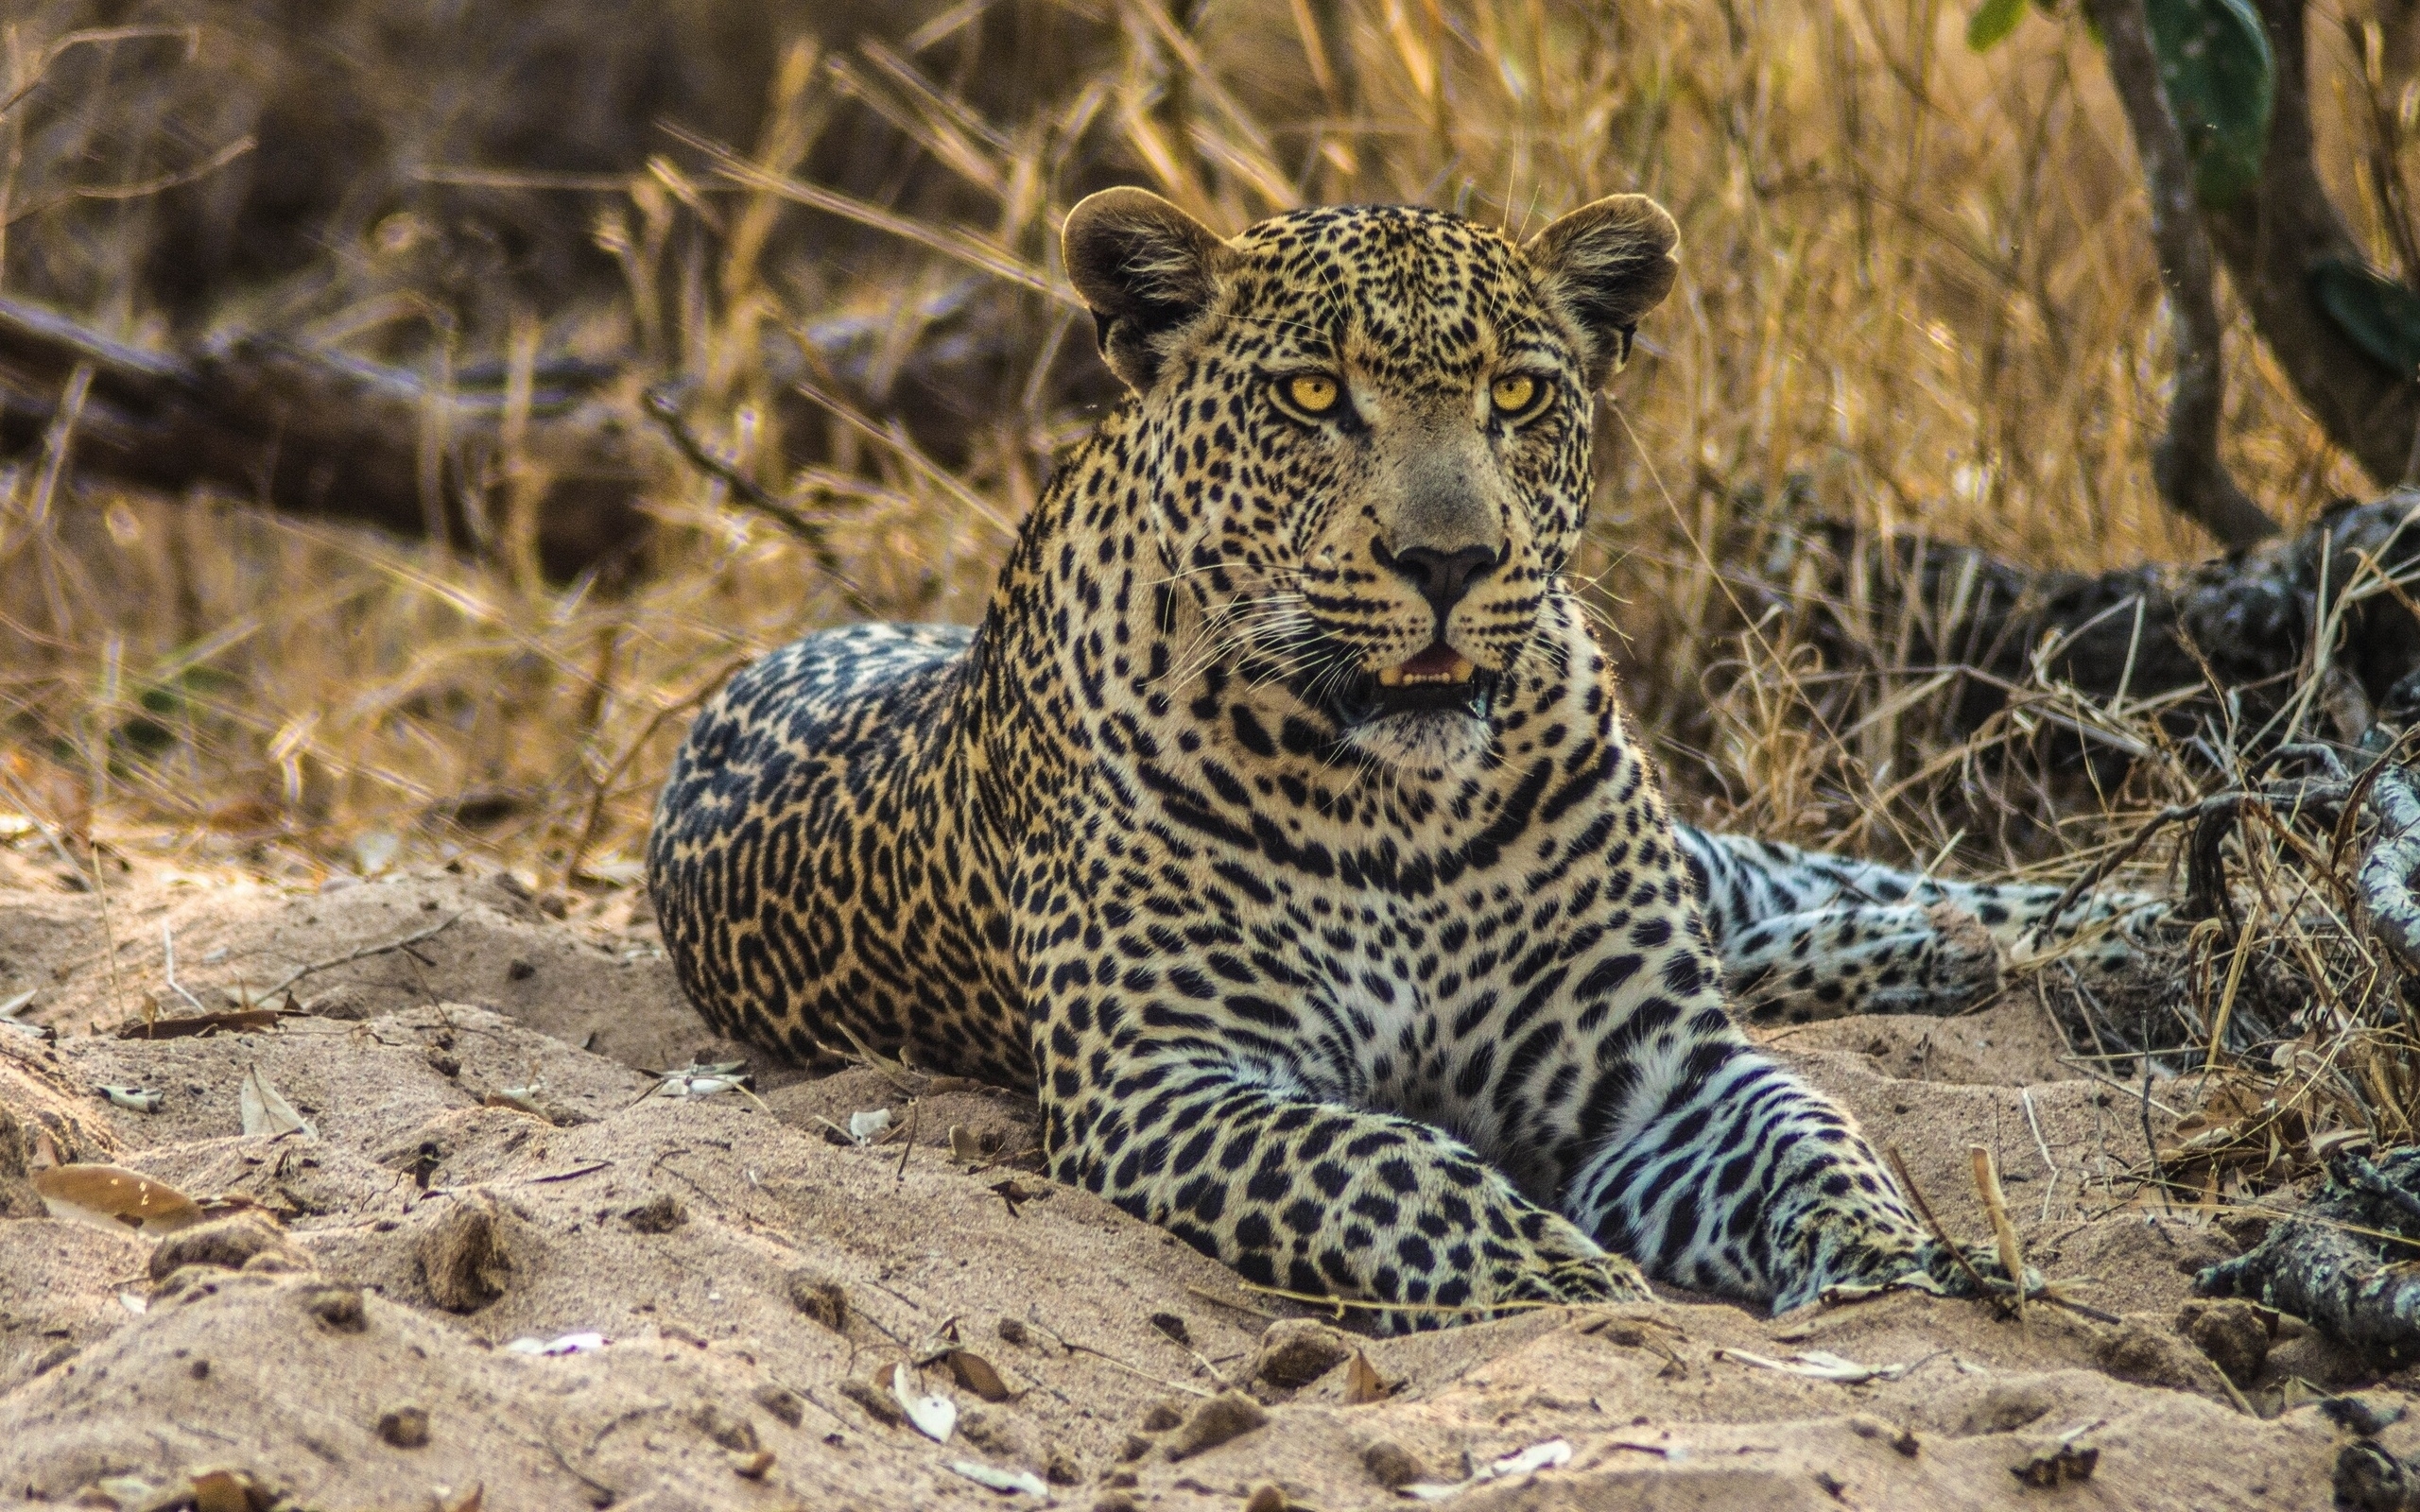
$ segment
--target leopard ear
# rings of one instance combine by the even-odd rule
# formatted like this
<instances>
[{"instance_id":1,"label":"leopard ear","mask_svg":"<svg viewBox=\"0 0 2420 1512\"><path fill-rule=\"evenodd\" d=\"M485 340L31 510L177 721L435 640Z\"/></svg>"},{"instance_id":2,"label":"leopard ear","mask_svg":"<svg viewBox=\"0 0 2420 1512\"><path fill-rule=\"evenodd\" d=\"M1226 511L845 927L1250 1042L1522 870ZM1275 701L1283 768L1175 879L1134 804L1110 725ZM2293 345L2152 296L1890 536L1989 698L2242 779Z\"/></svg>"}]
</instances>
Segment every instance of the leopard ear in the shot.
<instances>
[{"instance_id":1,"label":"leopard ear","mask_svg":"<svg viewBox=\"0 0 2420 1512\"><path fill-rule=\"evenodd\" d=\"M1230 254L1217 234L1167 200L1140 188L1119 187L1094 193L1069 211L1063 233L1063 257L1069 278L1095 316L1100 351L1113 371L1138 392L1149 388L1155 378L1169 335L1203 311L1216 294L1216 273Z\"/></svg>"},{"instance_id":2,"label":"leopard ear","mask_svg":"<svg viewBox=\"0 0 2420 1512\"><path fill-rule=\"evenodd\" d=\"M1523 253L1544 290L1587 339L1589 350L1582 354L1590 387L1599 387L1626 362L1637 321L1666 298L1677 275L1678 229L1669 215L1652 199L1639 195L1615 195L1583 205L1547 226L1522 247Z\"/></svg>"}]
</instances>

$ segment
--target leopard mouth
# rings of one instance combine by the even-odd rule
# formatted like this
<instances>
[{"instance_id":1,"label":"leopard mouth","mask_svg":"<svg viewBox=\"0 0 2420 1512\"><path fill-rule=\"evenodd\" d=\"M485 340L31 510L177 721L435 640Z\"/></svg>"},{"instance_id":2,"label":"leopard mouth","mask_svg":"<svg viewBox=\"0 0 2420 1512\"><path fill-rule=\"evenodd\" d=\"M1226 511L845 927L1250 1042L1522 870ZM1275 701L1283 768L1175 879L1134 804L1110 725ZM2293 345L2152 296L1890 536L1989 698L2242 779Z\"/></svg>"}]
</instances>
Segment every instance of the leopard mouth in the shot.
<instances>
[{"instance_id":1,"label":"leopard mouth","mask_svg":"<svg viewBox=\"0 0 2420 1512\"><path fill-rule=\"evenodd\" d=\"M1501 680L1500 673L1478 666L1440 641L1396 665L1342 679L1325 701L1340 727L1348 729L1394 714L1426 712L1458 712L1481 720L1488 719Z\"/></svg>"}]
</instances>

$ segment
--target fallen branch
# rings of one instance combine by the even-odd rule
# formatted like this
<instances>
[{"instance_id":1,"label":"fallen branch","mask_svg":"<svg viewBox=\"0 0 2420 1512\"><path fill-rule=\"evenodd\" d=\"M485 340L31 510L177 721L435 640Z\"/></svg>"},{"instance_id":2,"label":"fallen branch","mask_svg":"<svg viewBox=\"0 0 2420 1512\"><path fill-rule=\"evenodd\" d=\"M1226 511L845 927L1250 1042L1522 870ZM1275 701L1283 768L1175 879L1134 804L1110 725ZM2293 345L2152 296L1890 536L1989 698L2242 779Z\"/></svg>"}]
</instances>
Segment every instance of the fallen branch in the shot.
<instances>
[{"instance_id":1,"label":"fallen branch","mask_svg":"<svg viewBox=\"0 0 2420 1512\"><path fill-rule=\"evenodd\" d=\"M2259 1246L2242 1256L2204 1270L2195 1277L2195 1290L2204 1296L2247 1297L2308 1321L2384 1370L2420 1357L2420 1272L2410 1262L2420 1249L2420 1146L2391 1151L2375 1162L2348 1150L2331 1157L2325 1186L2297 1214L2275 1222Z\"/></svg>"},{"instance_id":2,"label":"fallen branch","mask_svg":"<svg viewBox=\"0 0 2420 1512\"><path fill-rule=\"evenodd\" d=\"M2132 720L2149 714L2181 741L2200 734L2205 724L2237 730L2247 752L2323 736L2351 746L2374 724L2409 725L2420 709L2420 491L2397 490L2372 503L2335 509L2296 535L2186 567L2156 563L2093 574L2031 569L1974 549L1908 534L1875 537L1836 520L1755 524L1770 535L1726 542L1722 559L1764 564L1731 582L1746 622L1774 613L1788 616L1830 670L1879 677L1830 679L1830 699L1880 699L1917 677L1957 674L1939 696L1945 734L1970 737L2017 704L2077 750L2093 745L2141 753L2116 725L2081 727L2099 711L2044 696L2070 690ZM2314 659L2333 674L2330 696L2305 687ZM1856 722L1858 708L1826 709L1842 729Z\"/></svg>"},{"instance_id":3,"label":"fallen branch","mask_svg":"<svg viewBox=\"0 0 2420 1512\"><path fill-rule=\"evenodd\" d=\"M2103 35L2110 72L2131 127L2150 193L2152 232L2174 330L2175 370L2167 433L2152 450L2152 470L2163 499L2172 508L2200 524L2226 547L2244 548L2279 534L2279 525L2237 486L2218 454L2223 393L2221 326L2216 308L2212 246L2198 207L2192 161L2161 81L2143 0L2085 0L2085 10Z\"/></svg>"},{"instance_id":4,"label":"fallen branch","mask_svg":"<svg viewBox=\"0 0 2420 1512\"><path fill-rule=\"evenodd\" d=\"M502 545L478 501L504 468L504 430L514 399L506 373L470 371L442 386L406 370L261 335L245 335L174 352L125 346L39 304L0 299L0 449L33 445L73 406L73 466L125 484L175 493L203 488L302 516L342 520L442 541L458 549L493 553ZM648 522L636 507L641 460L610 408L590 396L614 375L610 369L569 361L542 364L529 374L524 459L550 481L537 509L537 553L546 572L562 578L624 558L643 541ZM71 389L81 390L79 406L63 403Z\"/></svg>"},{"instance_id":5,"label":"fallen branch","mask_svg":"<svg viewBox=\"0 0 2420 1512\"><path fill-rule=\"evenodd\" d=\"M2414 878L2420 875L2420 788L2409 769L2381 763L2370 791L2369 803L2379 828L2370 852L2358 873L2358 887L2371 929L2410 971L2420 974L2420 892L2415 892Z\"/></svg>"}]
</instances>

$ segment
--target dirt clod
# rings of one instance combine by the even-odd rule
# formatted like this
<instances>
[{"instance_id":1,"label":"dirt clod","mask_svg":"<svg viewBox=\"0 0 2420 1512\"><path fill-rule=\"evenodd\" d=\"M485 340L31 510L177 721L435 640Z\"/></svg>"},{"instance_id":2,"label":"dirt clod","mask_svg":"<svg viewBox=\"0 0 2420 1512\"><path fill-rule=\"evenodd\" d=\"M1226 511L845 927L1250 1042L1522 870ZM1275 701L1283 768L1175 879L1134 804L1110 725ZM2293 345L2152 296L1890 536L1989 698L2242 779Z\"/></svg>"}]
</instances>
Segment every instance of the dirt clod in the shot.
<instances>
[{"instance_id":1,"label":"dirt clod","mask_svg":"<svg viewBox=\"0 0 2420 1512\"><path fill-rule=\"evenodd\" d=\"M1377 1439L1366 1445L1361 1452L1361 1463L1373 1480L1389 1488L1395 1488L1426 1479L1426 1471L1418 1458L1401 1445L1391 1439Z\"/></svg>"},{"instance_id":2,"label":"dirt clod","mask_svg":"<svg viewBox=\"0 0 2420 1512\"><path fill-rule=\"evenodd\" d=\"M2057 1407L2057 1399L2043 1385L2031 1382L1995 1384L1966 1411L1955 1431L1957 1436L1972 1436L2014 1432L2043 1418Z\"/></svg>"},{"instance_id":3,"label":"dirt clod","mask_svg":"<svg viewBox=\"0 0 2420 1512\"><path fill-rule=\"evenodd\" d=\"M201 1224L167 1236L151 1254L148 1272L155 1281L164 1280L182 1266L196 1265L239 1270L257 1256L289 1250L285 1234L267 1214L247 1212ZM291 1253L302 1266L308 1267L308 1257L295 1249Z\"/></svg>"},{"instance_id":4,"label":"dirt clod","mask_svg":"<svg viewBox=\"0 0 2420 1512\"><path fill-rule=\"evenodd\" d=\"M761 1447L754 1427L744 1418L728 1413L711 1402L700 1406L692 1415L692 1420L704 1435L726 1450L740 1453L753 1453Z\"/></svg>"},{"instance_id":5,"label":"dirt clod","mask_svg":"<svg viewBox=\"0 0 2420 1512\"><path fill-rule=\"evenodd\" d=\"M669 1233L688 1221L688 1215L681 1204L669 1194L662 1194L647 1203L628 1210L624 1214L624 1220L634 1231L649 1234Z\"/></svg>"},{"instance_id":6,"label":"dirt clod","mask_svg":"<svg viewBox=\"0 0 2420 1512\"><path fill-rule=\"evenodd\" d=\"M449 1313L473 1313L503 1297L512 1265L501 1235L493 1204L482 1194L474 1194L454 1203L424 1231L417 1246L417 1258L426 1287L436 1305Z\"/></svg>"},{"instance_id":7,"label":"dirt clod","mask_svg":"<svg viewBox=\"0 0 2420 1512\"><path fill-rule=\"evenodd\" d=\"M850 1314L848 1293L838 1280L822 1273L806 1269L789 1271L785 1280L789 1299L797 1311L835 1332L845 1333Z\"/></svg>"},{"instance_id":8,"label":"dirt clod","mask_svg":"<svg viewBox=\"0 0 2420 1512\"><path fill-rule=\"evenodd\" d=\"M886 1385L879 1385L850 1377L841 1381L836 1388L839 1394L857 1405L884 1426L897 1428L906 1422L906 1416Z\"/></svg>"},{"instance_id":9,"label":"dirt clod","mask_svg":"<svg viewBox=\"0 0 2420 1512\"><path fill-rule=\"evenodd\" d=\"M773 1383L768 1383L757 1387L752 1394L752 1400L774 1418L789 1428L796 1429L803 1425L804 1415L804 1401L795 1391Z\"/></svg>"},{"instance_id":10,"label":"dirt clod","mask_svg":"<svg viewBox=\"0 0 2420 1512\"><path fill-rule=\"evenodd\" d=\"M1170 1460L1183 1459L1226 1443L1263 1426L1268 1420L1268 1412L1261 1404L1239 1391L1230 1389L1199 1404L1183 1421L1167 1447Z\"/></svg>"},{"instance_id":11,"label":"dirt clod","mask_svg":"<svg viewBox=\"0 0 2420 1512\"><path fill-rule=\"evenodd\" d=\"M2273 1341L2271 1328L2258 1308L2238 1299L2192 1300L2178 1310L2176 1330L2197 1346L2228 1379L2239 1386L2249 1386L2261 1371Z\"/></svg>"},{"instance_id":12,"label":"dirt clod","mask_svg":"<svg viewBox=\"0 0 2420 1512\"><path fill-rule=\"evenodd\" d=\"M389 1445L401 1449L415 1449L426 1446L430 1440L429 1415L424 1408L415 1404L402 1404L383 1412L376 1424L377 1436Z\"/></svg>"},{"instance_id":13,"label":"dirt clod","mask_svg":"<svg viewBox=\"0 0 2420 1512\"><path fill-rule=\"evenodd\" d=\"M367 1324L362 1295L358 1288L339 1285L312 1287L303 1294L304 1310L322 1324L339 1332L360 1332L366 1331Z\"/></svg>"},{"instance_id":14,"label":"dirt clod","mask_svg":"<svg viewBox=\"0 0 2420 1512\"><path fill-rule=\"evenodd\" d=\"M1275 1386L1293 1389L1307 1385L1346 1360L1354 1350L1353 1341L1339 1329L1313 1319L1282 1319L1270 1325L1263 1334L1252 1361L1252 1375Z\"/></svg>"},{"instance_id":15,"label":"dirt clod","mask_svg":"<svg viewBox=\"0 0 2420 1512\"><path fill-rule=\"evenodd\" d=\"M2143 1317L2131 1317L2100 1341L2096 1352L2099 1366L2117 1379L2179 1390L2207 1390L2211 1364L2164 1323Z\"/></svg>"}]
</instances>

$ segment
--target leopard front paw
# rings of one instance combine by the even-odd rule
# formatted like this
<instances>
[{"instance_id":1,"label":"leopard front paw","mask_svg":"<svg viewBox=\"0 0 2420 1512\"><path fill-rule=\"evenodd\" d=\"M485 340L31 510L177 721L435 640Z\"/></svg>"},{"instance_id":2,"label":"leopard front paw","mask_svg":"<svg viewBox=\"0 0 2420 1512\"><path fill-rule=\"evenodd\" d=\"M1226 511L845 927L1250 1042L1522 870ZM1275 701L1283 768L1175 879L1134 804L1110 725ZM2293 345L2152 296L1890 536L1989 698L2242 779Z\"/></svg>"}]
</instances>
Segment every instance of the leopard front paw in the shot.
<instances>
[{"instance_id":1,"label":"leopard front paw","mask_svg":"<svg viewBox=\"0 0 2420 1512\"><path fill-rule=\"evenodd\" d=\"M1910 1257L1910 1274L1921 1273L1944 1294L1954 1297L2008 1296L2015 1289L1996 1246L1979 1245L1946 1246L1937 1241L1926 1241ZM2044 1277L2031 1265L2023 1267L2022 1289L2029 1295L2044 1285Z\"/></svg>"},{"instance_id":2,"label":"leopard front paw","mask_svg":"<svg viewBox=\"0 0 2420 1512\"><path fill-rule=\"evenodd\" d=\"M1652 1300L1652 1294L1640 1268L1628 1258L1614 1253L1564 1259L1532 1274L1541 1298L1570 1304L1589 1304Z\"/></svg>"}]
</instances>

